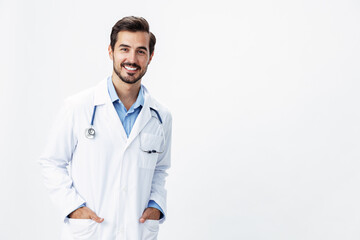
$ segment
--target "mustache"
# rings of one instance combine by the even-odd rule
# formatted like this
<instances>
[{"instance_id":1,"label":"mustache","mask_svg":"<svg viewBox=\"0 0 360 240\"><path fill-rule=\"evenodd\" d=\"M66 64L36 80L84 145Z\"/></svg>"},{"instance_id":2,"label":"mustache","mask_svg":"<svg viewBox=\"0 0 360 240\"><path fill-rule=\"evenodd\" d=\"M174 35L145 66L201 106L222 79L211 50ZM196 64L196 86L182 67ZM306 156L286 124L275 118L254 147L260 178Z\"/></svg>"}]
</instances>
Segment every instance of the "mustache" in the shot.
<instances>
[{"instance_id":1,"label":"mustache","mask_svg":"<svg viewBox=\"0 0 360 240\"><path fill-rule=\"evenodd\" d=\"M121 64L122 67L126 66L135 67L139 69L142 68L140 66L134 63L125 63L127 62Z\"/></svg>"}]
</instances>

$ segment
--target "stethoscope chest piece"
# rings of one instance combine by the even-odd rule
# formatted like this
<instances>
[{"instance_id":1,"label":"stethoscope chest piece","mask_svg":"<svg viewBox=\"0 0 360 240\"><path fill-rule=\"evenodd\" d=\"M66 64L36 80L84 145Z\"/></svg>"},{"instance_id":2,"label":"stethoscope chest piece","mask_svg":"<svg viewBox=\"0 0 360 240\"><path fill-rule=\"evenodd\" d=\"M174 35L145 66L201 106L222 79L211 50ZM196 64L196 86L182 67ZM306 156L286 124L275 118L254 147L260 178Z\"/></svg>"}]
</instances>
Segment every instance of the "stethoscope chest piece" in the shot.
<instances>
[{"instance_id":1,"label":"stethoscope chest piece","mask_svg":"<svg viewBox=\"0 0 360 240\"><path fill-rule=\"evenodd\" d=\"M86 138L91 139L93 139L95 136L95 130L92 126L90 127L85 130L85 134Z\"/></svg>"}]
</instances>

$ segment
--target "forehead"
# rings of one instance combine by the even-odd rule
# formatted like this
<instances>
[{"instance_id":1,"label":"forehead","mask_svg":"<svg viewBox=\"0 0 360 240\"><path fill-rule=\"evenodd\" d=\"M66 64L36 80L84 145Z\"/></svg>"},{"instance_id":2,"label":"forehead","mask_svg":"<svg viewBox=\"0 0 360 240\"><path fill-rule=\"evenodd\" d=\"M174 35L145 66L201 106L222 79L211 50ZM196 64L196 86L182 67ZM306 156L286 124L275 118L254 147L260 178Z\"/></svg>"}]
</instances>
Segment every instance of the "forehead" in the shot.
<instances>
[{"instance_id":1,"label":"forehead","mask_svg":"<svg viewBox=\"0 0 360 240\"><path fill-rule=\"evenodd\" d=\"M148 48L149 48L150 35L146 32L139 32L141 31L136 32L124 31L120 31L117 35L117 41L115 45L125 44L136 48L142 46Z\"/></svg>"}]
</instances>

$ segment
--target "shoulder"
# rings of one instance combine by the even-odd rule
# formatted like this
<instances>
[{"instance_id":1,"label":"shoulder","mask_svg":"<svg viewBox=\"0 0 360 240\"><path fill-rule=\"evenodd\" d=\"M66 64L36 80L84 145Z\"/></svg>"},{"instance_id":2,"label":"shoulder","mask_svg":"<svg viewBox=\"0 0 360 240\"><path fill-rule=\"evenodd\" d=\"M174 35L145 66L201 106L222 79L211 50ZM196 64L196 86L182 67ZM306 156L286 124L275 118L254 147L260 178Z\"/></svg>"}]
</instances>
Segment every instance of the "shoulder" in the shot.
<instances>
[{"instance_id":1,"label":"shoulder","mask_svg":"<svg viewBox=\"0 0 360 240\"><path fill-rule=\"evenodd\" d=\"M164 128L166 135L171 135L172 129L172 114L170 110L165 106L157 101L156 99L152 98L152 102L154 107L158 112L162 121L162 124Z\"/></svg>"},{"instance_id":2,"label":"shoulder","mask_svg":"<svg viewBox=\"0 0 360 240\"><path fill-rule=\"evenodd\" d=\"M172 120L172 114L170 110L164 105L160 103L155 99L153 98L154 105L155 105L158 110L160 115L164 118L164 120L166 119L171 122Z\"/></svg>"},{"instance_id":3,"label":"shoulder","mask_svg":"<svg viewBox=\"0 0 360 240\"><path fill-rule=\"evenodd\" d=\"M69 110L75 111L78 110L84 109L88 109L89 106L93 106L94 102L93 100L94 98L95 91L95 87L91 87L68 97L64 100L64 104L63 105Z\"/></svg>"},{"instance_id":4,"label":"shoulder","mask_svg":"<svg viewBox=\"0 0 360 240\"><path fill-rule=\"evenodd\" d=\"M144 93L146 97L150 99L151 103L150 105L156 109L160 115L160 116L165 123L170 123L171 125L172 120L172 116L171 112L168 107L161 103L150 94L146 88L144 88Z\"/></svg>"}]
</instances>

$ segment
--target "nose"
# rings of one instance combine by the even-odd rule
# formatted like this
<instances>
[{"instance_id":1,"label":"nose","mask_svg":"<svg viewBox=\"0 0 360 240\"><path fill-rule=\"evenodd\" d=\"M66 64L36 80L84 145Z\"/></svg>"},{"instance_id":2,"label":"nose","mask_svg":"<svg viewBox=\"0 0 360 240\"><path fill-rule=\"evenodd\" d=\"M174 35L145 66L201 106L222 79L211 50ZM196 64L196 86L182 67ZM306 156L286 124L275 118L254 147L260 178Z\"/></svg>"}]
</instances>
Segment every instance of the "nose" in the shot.
<instances>
[{"instance_id":1,"label":"nose","mask_svg":"<svg viewBox=\"0 0 360 240\"><path fill-rule=\"evenodd\" d=\"M130 51L127 57L127 60L131 63L136 63L136 52L134 51Z\"/></svg>"}]
</instances>

